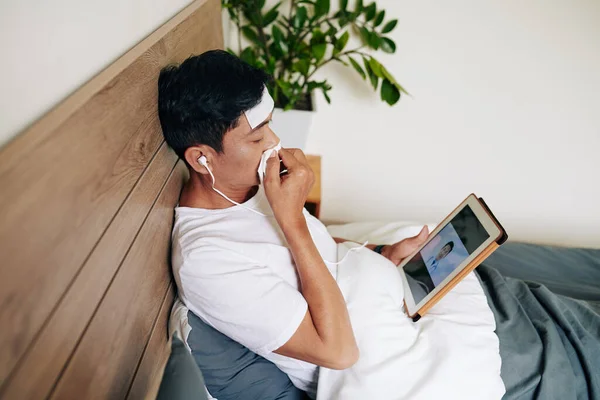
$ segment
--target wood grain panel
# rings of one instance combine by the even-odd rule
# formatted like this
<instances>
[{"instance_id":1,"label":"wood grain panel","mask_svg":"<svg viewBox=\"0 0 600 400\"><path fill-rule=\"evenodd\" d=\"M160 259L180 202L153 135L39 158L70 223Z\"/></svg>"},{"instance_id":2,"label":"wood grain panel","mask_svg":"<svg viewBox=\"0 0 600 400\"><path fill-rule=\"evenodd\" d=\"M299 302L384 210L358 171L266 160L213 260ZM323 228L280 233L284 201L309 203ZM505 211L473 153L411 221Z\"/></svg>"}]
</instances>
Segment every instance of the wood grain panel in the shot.
<instances>
[{"instance_id":1,"label":"wood grain panel","mask_svg":"<svg viewBox=\"0 0 600 400\"><path fill-rule=\"evenodd\" d=\"M49 321L29 348L25 355L14 371L2 395L8 398L37 399L44 397L52 388L64 364L69 357L107 289L118 267L121 263L177 161L176 155L164 143L138 183L123 205L51 316Z\"/></svg>"},{"instance_id":2,"label":"wood grain panel","mask_svg":"<svg viewBox=\"0 0 600 400\"><path fill-rule=\"evenodd\" d=\"M47 115L0 150L0 253L2 257L0 273L0 384L4 387L8 376L43 327L113 219L161 144L162 138L156 114L156 81L160 67L212 48L222 47L220 4L217 0L197 0L80 89Z\"/></svg>"},{"instance_id":3,"label":"wood grain panel","mask_svg":"<svg viewBox=\"0 0 600 400\"><path fill-rule=\"evenodd\" d=\"M155 399L158 392L164 369L171 351L171 344L169 340L167 329L169 317L175 294L175 288L172 282L163 303L147 346L145 350L131 387L127 396L127 399L135 400L140 399Z\"/></svg>"},{"instance_id":4,"label":"wood grain panel","mask_svg":"<svg viewBox=\"0 0 600 400\"><path fill-rule=\"evenodd\" d=\"M149 340L153 325L159 313L160 307L171 281L169 256L170 252L170 236L174 210L185 173L185 169L178 164L161 193L116 275L98 309L71 358L52 395L51 399L119 399L125 397L144 349Z\"/></svg>"}]
</instances>

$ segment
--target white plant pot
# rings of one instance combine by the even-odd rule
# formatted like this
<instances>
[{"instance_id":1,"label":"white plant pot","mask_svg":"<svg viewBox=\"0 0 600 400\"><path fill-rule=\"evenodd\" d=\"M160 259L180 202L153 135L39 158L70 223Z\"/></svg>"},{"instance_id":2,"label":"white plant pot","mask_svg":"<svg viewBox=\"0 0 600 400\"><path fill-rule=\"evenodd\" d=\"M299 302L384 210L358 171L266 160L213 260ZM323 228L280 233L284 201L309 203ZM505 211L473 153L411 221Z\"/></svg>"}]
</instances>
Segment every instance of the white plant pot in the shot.
<instances>
[{"instance_id":1,"label":"white plant pot","mask_svg":"<svg viewBox=\"0 0 600 400\"><path fill-rule=\"evenodd\" d=\"M310 111L292 110L284 111L278 108L274 108L272 122L271 126L276 135L281 139L281 142L284 147L305 149L307 142L308 135L310 131L315 111Z\"/></svg>"}]
</instances>

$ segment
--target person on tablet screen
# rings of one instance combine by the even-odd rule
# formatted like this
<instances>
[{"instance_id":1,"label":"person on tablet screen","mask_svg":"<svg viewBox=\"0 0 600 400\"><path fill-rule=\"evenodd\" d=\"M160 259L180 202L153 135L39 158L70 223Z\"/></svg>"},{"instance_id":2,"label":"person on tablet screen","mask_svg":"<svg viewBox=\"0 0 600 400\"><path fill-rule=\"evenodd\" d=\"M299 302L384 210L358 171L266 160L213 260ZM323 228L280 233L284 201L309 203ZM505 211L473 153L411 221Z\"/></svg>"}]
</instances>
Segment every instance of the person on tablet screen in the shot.
<instances>
[{"instance_id":1,"label":"person on tablet screen","mask_svg":"<svg viewBox=\"0 0 600 400\"><path fill-rule=\"evenodd\" d=\"M427 264L430 274L436 271L439 265L439 262L443 259L453 250L454 246L454 242L450 241L443 246L435 257L431 257L427 260Z\"/></svg>"}]
</instances>

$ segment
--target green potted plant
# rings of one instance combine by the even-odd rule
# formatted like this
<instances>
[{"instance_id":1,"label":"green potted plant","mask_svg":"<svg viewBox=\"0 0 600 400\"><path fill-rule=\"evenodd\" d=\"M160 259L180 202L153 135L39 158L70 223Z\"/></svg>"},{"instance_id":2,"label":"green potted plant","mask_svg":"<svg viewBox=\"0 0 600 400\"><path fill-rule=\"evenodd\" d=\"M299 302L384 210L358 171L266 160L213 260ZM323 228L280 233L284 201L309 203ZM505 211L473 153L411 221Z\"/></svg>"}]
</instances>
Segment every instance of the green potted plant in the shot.
<instances>
[{"instance_id":1,"label":"green potted plant","mask_svg":"<svg viewBox=\"0 0 600 400\"><path fill-rule=\"evenodd\" d=\"M276 132L288 134L285 140L286 145L296 147L295 143L304 141L309 128L313 107L312 94L319 90L330 104L329 92L333 87L325 80L315 80L315 73L330 62L337 62L354 69L359 77L369 82L375 90L379 90L381 99L390 105L396 104L405 91L392 75L372 54L375 50L393 54L397 50L394 41L386 36L397 26L397 19L387 19L385 10L378 9L376 3L364 4L362 0L357 0L350 8L347 0L340 0L338 8L333 11L329 0L290 0L284 7L281 2L266 8L266 0L222 0L222 7L227 10L230 20L236 26L237 51L229 50L248 63L264 70L273 77L268 87L277 107L274 118ZM349 46L350 42L357 42L356 46ZM304 139L297 137L302 135L304 129Z\"/></svg>"}]
</instances>

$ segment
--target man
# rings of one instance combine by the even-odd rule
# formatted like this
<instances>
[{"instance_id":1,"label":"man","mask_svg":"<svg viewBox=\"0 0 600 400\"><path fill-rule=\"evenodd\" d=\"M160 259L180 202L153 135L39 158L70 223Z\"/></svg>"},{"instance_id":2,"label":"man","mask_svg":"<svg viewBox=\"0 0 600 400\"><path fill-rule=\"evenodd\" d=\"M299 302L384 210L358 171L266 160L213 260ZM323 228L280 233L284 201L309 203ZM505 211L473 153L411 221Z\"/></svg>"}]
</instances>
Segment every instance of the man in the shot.
<instances>
[{"instance_id":1,"label":"man","mask_svg":"<svg viewBox=\"0 0 600 400\"><path fill-rule=\"evenodd\" d=\"M218 330L274 363L289 375L296 387L315 395L318 365L338 370L348 368L356 362L359 355L345 303L331 270L337 257L336 239L332 238L322 224L302 209L314 178L303 151L295 149L282 149L267 159L263 186L259 186L260 181L257 171L263 153L277 145L280 141L270 127L272 100L265 91L266 75L224 51L215 50L190 58L177 67L169 67L162 71L159 80L159 116L166 141L188 166L190 177L183 189L175 215L172 264L180 296L189 309ZM428 232L425 227L419 235L389 246L368 246L397 264L427 239ZM289 173L280 177L280 158Z\"/></svg>"},{"instance_id":2,"label":"man","mask_svg":"<svg viewBox=\"0 0 600 400\"><path fill-rule=\"evenodd\" d=\"M443 246L435 257L430 257L427 262L428 267L430 273L434 272L437 268L439 266L439 262L444 258L453 250L454 246L454 242L450 241Z\"/></svg>"}]
</instances>

